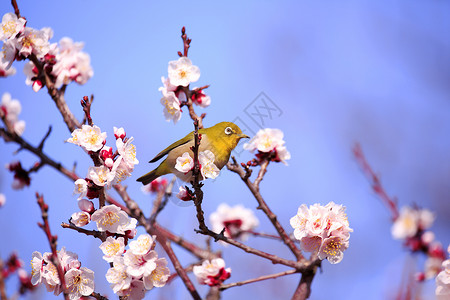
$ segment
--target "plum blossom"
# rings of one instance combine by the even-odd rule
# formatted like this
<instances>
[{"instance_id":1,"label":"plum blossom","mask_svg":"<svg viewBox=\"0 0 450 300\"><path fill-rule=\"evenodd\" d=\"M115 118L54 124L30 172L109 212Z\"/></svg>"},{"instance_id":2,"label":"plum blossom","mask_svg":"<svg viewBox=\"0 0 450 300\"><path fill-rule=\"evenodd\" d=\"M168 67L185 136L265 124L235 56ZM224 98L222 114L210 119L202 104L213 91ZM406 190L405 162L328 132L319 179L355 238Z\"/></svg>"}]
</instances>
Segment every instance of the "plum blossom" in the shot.
<instances>
[{"instance_id":1,"label":"plum blossom","mask_svg":"<svg viewBox=\"0 0 450 300\"><path fill-rule=\"evenodd\" d=\"M181 186L179 187L179 191L176 196L176 197L183 201L188 201L192 200L192 197L188 192L185 187Z\"/></svg>"},{"instance_id":2,"label":"plum blossom","mask_svg":"<svg viewBox=\"0 0 450 300\"><path fill-rule=\"evenodd\" d=\"M107 237L106 241L102 243L99 247L102 251L104 255L103 259L108 262L113 262L115 258L121 256L124 252L125 245L124 244L124 239L123 237L119 237L116 239L112 237Z\"/></svg>"},{"instance_id":3,"label":"plum blossom","mask_svg":"<svg viewBox=\"0 0 450 300\"><path fill-rule=\"evenodd\" d=\"M143 282L146 289L149 290L153 288L154 287L163 287L166 283L170 275L170 271L167 267L167 260L164 258L158 258L156 261L156 267L148 276L144 276L143 278Z\"/></svg>"},{"instance_id":4,"label":"plum blossom","mask_svg":"<svg viewBox=\"0 0 450 300\"><path fill-rule=\"evenodd\" d=\"M78 200L80 200L87 195L88 189L88 185L86 180L84 179L79 178L74 182L75 186L73 193L73 195L78 194L79 194Z\"/></svg>"},{"instance_id":5,"label":"plum blossom","mask_svg":"<svg viewBox=\"0 0 450 300\"><path fill-rule=\"evenodd\" d=\"M101 208L95 211L91 216L91 220L97 223L97 227L99 231L103 232L107 231L113 233L125 234L125 233L122 227L129 223L129 218L127 213L115 205L111 204L113 205L108 205Z\"/></svg>"},{"instance_id":6,"label":"plum blossom","mask_svg":"<svg viewBox=\"0 0 450 300\"><path fill-rule=\"evenodd\" d=\"M116 145L118 152L122 157L124 162L126 163L129 168L134 168L134 165L138 164L139 162L136 158L136 149L135 145L131 144L134 139L131 137L125 141L125 144L122 139L116 139Z\"/></svg>"},{"instance_id":7,"label":"plum blossom","mask_svg":"<svg viewBox=\"0 0 450 300\"><path fill-rule=\"evenodd\" d=\"M194 91L191 98L192 98L193 103L203 108L205 108L209 106L211 102L211 100L210 96L205 94L201 89L194 88Z\"/></svg>"},{"instance_id":8,"label":"plum blossom","mask_svg":"<svg viewBox=\"0 0 450 300\"><path fill-rule=\"evenodd\" d=\"M87 268L83 267L79 269L71 269L65 273L64 277L68 292L70 300L74 300L78 299L83 296L87 296L91 295L94 290L94 272Z\"/></svg>"},{"instance_id":9,"label":"plum blossom","mask_svg":"<svg viewBox=\"0 0 450 300\"><path fill-rule=\"evenodd\" d=\"M144 298L146 290L144 284L141 280L132 280L129 287L126 289L119 290L117 293L118 296L124 297L124 299L131 300L140 300Z\"/></svg>"},{"instance_id":10,"label":"plum blossom","mask_svg":"<svg viewBox=\"0 0 450 300\"><path fill-rule=\"evenodd\" d=\"M199 79L200 75L200 71L198 67L192 64L191 60L184 56L177 59L179 60L169 62L168 71L168 76L171 84L175 86L188 86L191 82L195 82Z\"/></svg>"},{"instance_id":11,"label":"plum blossom","mask_svg":"<svg viewBox=\"0 0 450 300\"><path fill-rule=\"evenodd\" d=\"M188 152L184 152L181 156L176 159L176 163L175 168L176 169L181 172L185 174L189 172L194 166L194 162L193 159Z\"/></svg>"},{"instance_id":12,"label":"plum blossom","mask_svg":"<svg viewBox=\"0 0 450 300\"><path fill-rule=\"evenodd\" d=\"M225 203L223 203L218 206L217 210L210 215L210 221L212 225L214 232L221 232L225 228L224 234L226 237L233 238L239 237L245 240L249 236L244 231L252 230L259 225L259 222L252 210L248 209L241 205L237 205L232 207Z\"/></svg>"},{"instance_id":13,"label":"plum blossom","mask_svg":"<svg viewBox=\"0 0 450 300\"><path fill-rule=\"evenodd\" d=\"M258 151L257 157L267 154L272 154L275 156L270 160L277 162L282 162L287 165L286 160L290 160L291 156L284 145L286 143L283 139L284 135L281 130L277 129L265 128L267 129L260 129L257 133L249 142L244 144L244 149L250 151Z\"/></svg>"},{"instance_id":14,"label":"plum blossom","mask_svg":"<svg viewBox=\"0 0 450 300\"><path fill-rule=\"evenodd\" d=\"M37 58L43 58L45 54L49 53L50 47L49 40L51 37L52 33L51 29L45 28L37 30L26 26L24 30L18 38L16 44L16 48L18 52L19 56L27 57L32 54L36 55Z\"/></svg>"},{"instance_id":15,"label":"plum blossom","mask_svg":"<svg viewBox=\"0 0 450 300\"><path fill-rule=\"evenodd\" d=\"M102 133L100 128L94 124L93 126L87 125L82 125L82 129L76 129L71 133L72 137L67 140L67 142L75 144L80 146L87 151L92 151L96 152L102 148L105 142L107 136L106 131Z\"/></svg>"},{"instance_id":16,"label":"plum blossom","mask_svg":"<svg viewBox=\"0 0 450 300\"><path fill-rule=\"evenodd\" d=\"M88 213L93 213L95 209L94 206L93 202L85 199L82 199L78 201L78 206L80 209L81 210Z\"/></svg>"},{"instance_id":17,"label":"plum blossom","mask_svg":"<svg viewBox=\"0 0 450 300\"><path fill-rule=\"evenodd\" d=\"M92 180L97 186L105 186L105 185L109 188L116 176L115 172L111 172L109 168L105 166L95 167L90 166L92 167L89 167L88 172L87 178Z\"/></svg>"},{"instance_id":18,"label":"plum blossom","mask_svg":"<svg viewBox=\"0 0 450 300\"><path fill-rule=\"evenodd\" d=\"M2 96L0 107L0 117L5 118L6 122L8 122L13 128L14 132L20 136L23 132L25 128L25 121L17 119L21 111L21 105L19 101L15 99L12 99L11 94L6 92Z\"/></svg>"},{"instance_id":19,"label":"plum blossom","mask_svg":"<svg viewBox=\"0 0 450 300\"><path fill-rule=\"evenodd\" d=\"M73 42L73 40L67 37L63 37L59 43L58 51L55 56L56 62L52 69L52 75L56 76L55 85L57 88L61 87L63 84L66 85L73 81L74 81L81 85L86 83L93 75L93 70L90 64L90 55L81 51L85 45L80 42Z\"/></svg>"},{"instance_id":20,"label":"plum blossom","mask_svg":"<svg viewBox=\"0 0 450 300\"><path fill-rule=\"evenodd\" d=\"M129 288L133 277L126 272L127 267L124 263L124 257L116 257L113 261L113 267L109 269L106 274L106 280L110 283L114 293L118 293L121 290L125 290Z\"/></svg>"},{"instance_id":21,"label":"plum blossom","mask_svg":"<svg viewBox=\"0 0 450 300\"><path fill-rule=\"evenodd\" d=\"M172 119L175 125L181 118L181 102L179 101L185 101L186 97L184 93L180 93L180 99L176 96L174 92L164 92L163 90L163 96L160 101L160 103L164 106L164 110L163 111L166 121L170 122Z\"/></svg>"},{"instance_id":22,"label":"plum blossom","mask_svg":"<svg viewBox=\"0 0 450 300\"><path fill-rule=\"evenodd\" d=\"M17 18L17 16L13 13L7 13L2 17L2 21L0 25L0 40L4 41L8 39L16 37L19 33L23 31L25 27L26 21L24 18Z\"/></svg>"},{"instance_id":23,"label":"plum blossom","mask_svg":"<svg viewBox=\"0 0 450 300\"><path fill-rule=\"evenodd\" d=\"M76 212L71 215L71 222L78 227L82 227L86 225L90 222L90 219L91 217L89 213L83 211L81 212Z\"/></svg>"},{"instance_id":24,"label":"plum blossom","mask_svg":"<svg viewBox=\"0 0 450 300\"><path fill-rule=\"evenodd\" d=\"M343 253L348 247L350 234L353 230L349 226L344 206L335 204L333 201L324 206L319 204L315 204L309 207L303 204L299 207L296 215L290 219L290 223L294 230L294 235L296 239L300 240L300 244L302 249L307 252L317 252L320 259L327 259L331 264L339 263L343 257Z\"/></svg>"},{"instance_id":25,"label":"plum blossom","mask_svg":"<svg viewBox=\"0 0 450 300\"><path fill-rule=\"evenodd\" d=\"M436 277L436 289L435 291L437 300L442 300L449 299L450 297L450 259L446 259L442 264L442 270ZM450 244L447 250L450 255Z\"/></svg>"},{"instance_id":26,"label":"plum blossom","mask_svg":"<svg viewBox=\"0 0 450 300\"><path fill-rule=\"evenodd\" d=\"M153 249L145 254L141 255L135 255L132 251L127 251L124 255L124 262L127 267L127 273L132 276L136 278L140 278L143 276L147 276L151 274L156 268L157 253Z\"/></svg>"},{"instance_id":27,"label":"plum blossom","mask_svg":"<svg viewBox=\"0 0 450 300\"><path fill-rule=\"evenodd\" d=\"M209 178L216 179L219 175L220 171L214 163L215 159L215 155L210 150L206 150L204 151L199 153L198 156L199 161L201 168L201 173L204 179Z\"/></svg>"},{"instance_id":28,"label":"plum blossom","mask_svg":"<svg viewBox=\"0 0 450 300\"><path fill-rule=\"evenodd\" d=\"M123 127L118 128L114 126L113 129L115 138L118 139L122 139L123 141L124 137L125 139L126 133Z\"/></svg>"},{"instance_id":29,"label":"plum blossom","mask_svg":"<svg viewBox=\"0 0 450 300\"><path fill-rule=\"evenodd\" d=\"M395 221L391 229L392 236L396 239L405 239L414 237L418 232L428 229L433 223L435 217L433 213L428 210L424 209L413 208L406 206L401 208L399 216Z\"/></svg>"},{"instance_id":30,"label":"plum blossom","mask_svg":"<svg viewBox=\"0 0 450 300\"><path fill-rule=\"evenodd\" d=\"M8 62L3 62L3 52L0 52L0 77L6 77L11 76L16 74L16 69L13 67L9 67L8 69Z\"/></svg>"},{"instance_id":31,"label":"plum blossom","mask_svg":"<svg viewBox=\"0 0 450 300\"><path fill-rule=\"evenodd\" d=\"M11 162L5 166L9 171L14 172L14 179L12 184L12 188L16 190L24 188L25 186L29 186L31 182L31 178L29 176L29 172L23 169L19 160L15 162Z\"/></svg>"},{"instance_id":32,"label":"plum blossom","mask_svg":"<svg viewBox=\"0 0 450 300\"><path fill-rule=\"evenodd\" d=\"M129 251L135 255L143 255L147 253L151 250L153 244L154 244L156 236L153 236L153 237L148 234L143 234L139 236L137 240L134 240L130 242L129 246L130 250Z\"/></svg>"},{"instance_id":33,"label":"plum blossom","mask_svg":"<svg viewBox=\"0 0 450 300\"><path fill-rule=\"evenodd\" d=\"M206 284L210 286L217 286L227 279L231 276L231 269L229 268L225 269L225 261L221 258L215 258L210 261L208 260L203 261L202 266L193 266L193 272L197 279L200 284Z\"/></svg>"},{"instance_id":34,"label":"plum blossom","mask_svg":"<svg viewBox=\"0 0 450 300\"><path fill-rule=\"evenodd\" d=\"M31 273L32 277L31 281L33 285L36 285L41 283L43 275L43 263L44 261L41 253L37 251L34 251L32 255L31 265L32 269Z\"/></svg>"},{"instance_id":35,"label":"plum blossom","mask_svg":"<svg viewBox=\"0 0 450 300\"><path fill-rule=\"evenodd\" d=\"M3 43L1 55L0 54L1 60L2 68L6 70L10 69L10 68L12 64L16 58L17 52L16 48L17 40L15 39L11 39Z\"/></svg>"}]
</instances>

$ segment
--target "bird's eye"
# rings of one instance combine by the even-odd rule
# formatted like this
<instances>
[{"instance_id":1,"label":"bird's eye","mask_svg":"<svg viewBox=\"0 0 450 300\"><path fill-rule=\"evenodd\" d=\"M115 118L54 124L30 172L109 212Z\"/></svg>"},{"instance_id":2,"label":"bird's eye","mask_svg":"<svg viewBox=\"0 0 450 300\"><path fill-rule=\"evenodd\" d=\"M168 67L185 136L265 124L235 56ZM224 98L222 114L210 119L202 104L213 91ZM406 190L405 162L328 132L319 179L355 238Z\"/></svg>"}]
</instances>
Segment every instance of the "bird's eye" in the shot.
<instances>
[{"instance_id":1,"label":"bird's eye","mask_svg":"<svg viewBox=\"0 0 450 300\"><path fill-rule=\"evenodd\" d=\"M226 127L225 132L228 136L229 135L234 131L229 127Z\"/></svg>"}]
</instances>

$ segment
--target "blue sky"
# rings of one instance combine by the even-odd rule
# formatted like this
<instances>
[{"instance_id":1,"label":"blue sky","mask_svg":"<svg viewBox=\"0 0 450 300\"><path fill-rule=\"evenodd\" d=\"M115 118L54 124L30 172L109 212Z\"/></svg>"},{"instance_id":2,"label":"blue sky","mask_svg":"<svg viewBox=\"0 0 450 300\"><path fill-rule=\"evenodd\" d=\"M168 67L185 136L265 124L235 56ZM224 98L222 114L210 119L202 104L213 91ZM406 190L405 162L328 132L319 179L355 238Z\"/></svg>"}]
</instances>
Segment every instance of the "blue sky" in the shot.
<instances>
[{"instance_id":1,"label":"blue sky","mask_svg":"<svg viewBox=\"0 0 450 300\"><path fill-rule=\"evenodd\" d=\"M181 49L180 28L185 25L192 42L189 56L202 72L198 85L210 84L211 107L197 112L206 112L205 126L238 118L255 132L261 127L245 111L263 91L280 110L264 126L283 130L287 147L292 156L288 166L271 164L260 190L286 229L299 205L334 202L346 205L353 233L343 261L335 266L326 262L313 282L311 299L361 299L384 299L395 294L405 266L421 265L421 259L408 256L400 243L390 237L390 217L387 210L372 193L369 185L353 159L351 149L356 142L360 143L370 163L379 174L388 194L397 197L400 205L416 204L436 212L437 220L432 228L446 247L450 241L448 233L450 215L450 92L448 83L450 76L450 3L443 1L254 1L221 3L201 1L185 2L178 1L162 2L137 1L126 5L108 1L18 1L21 12L28 20L28 26L39 28L48 26L54 29L54 42L65 36L85 43L85 51L90 54L95 76L84 86L73 84L68 87L66 99L73 112L81 119L80 98L94 93L93 121L108 134L108 144L112 144L113 126L125 127L128 135L134 137L140 163L127 183L129 194L148 211L152 205L150 197L141 193L140 186L135 179L154 167L145 163L167 145L192 130L192 123L186 114L176 126L164 120L160 103L160 76L167 76L167 62L178 58L176 52ZM6 206L0 209L0 223L5 229L0 254L3 259L14 249L28 263L33 251L49 251L43 232L35 225L41 218L33 193L41 192L49 204L52 229L59 235L59 245L78 253L82 264L96 272L97 291L112 294L104 277L108 266L101 258L98 241L62 229L59 225L78 209L72 183L47 166L32 177L32 186L21 191L11 191L12 175L0 168L0 191L7 196ZM83 176L91 162L81 149L63 142L70 136L46 91L35 93L24 84L23 62L15 63L18 75L0 81L0 93L9 92L23 104L21 117L28 123L23 137L37 145L51 124L53 131L45 146L45 152L69 168L77 161L77 172ZM205 183L205 209L208 215L222 202L256 208L256 202L237 176L224 170L218 180ZM265 299L291 297L299 278L294 276L231 289L223 293L223 299L241 298L250 295ZM232 270L231 282L286 269L228 247L224 251L224 258ZM193 206L179 207L172 201L160 217L161 223L186 237L203 244L205 240L192 231L196 224ZM1 164L18 159L29 168L36 159L24 151L12 156L17 147L0 141ZM177 279L170 287L151 292L148 296L162 299L186 299L187 295ZM272 241L250 239L248 244L288 258L290 254L282 245ZM257 211L261 232L275 232L265 216ZM27 299L54 298L42 289ZM7 0L0 3L0 13L13 12ZM179 253L185 264L193 263L193 258L180 249ZM237 148L239 161L248 161L251 153L241 152ZM434 292L432 283L424 286L424 294L427 298Z\"/></svg>"}]
</instances>

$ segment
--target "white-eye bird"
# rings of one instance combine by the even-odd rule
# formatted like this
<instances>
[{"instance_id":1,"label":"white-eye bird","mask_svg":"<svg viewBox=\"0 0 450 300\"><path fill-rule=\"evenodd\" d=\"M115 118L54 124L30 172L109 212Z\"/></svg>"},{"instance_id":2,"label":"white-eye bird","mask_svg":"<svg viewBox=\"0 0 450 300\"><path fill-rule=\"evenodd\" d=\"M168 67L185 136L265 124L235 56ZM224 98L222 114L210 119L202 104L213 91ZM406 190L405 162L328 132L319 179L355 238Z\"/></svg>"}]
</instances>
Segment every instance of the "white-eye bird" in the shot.
<instances>
[{"instance_id":1,"label":"white-eye bird","mask_svg":"<svg viewBox=\"0 0 450 300\"><path fill-rule=\"evenodd\" d=\"M232 151L237 145L241 138L250 138L242 133L241 129L235 124L231 122L222 122L210 127L197 130L201 135L201 139L199 147L199 153L209 149L215 156L214 164L221 170L229 160ZM157 161L166 155L167 157L157 168L137 179L137 181L141 182L145 185L151 182L162 175L172 173L182 180L188 182L193 180L192 170L185 174L179 171L175 168L177 158L181 156L187 151L193 159L193 152L190 148L194 146L194 132L191 132L183 138L175 142L163 150L149 162L152 163ZM203 178L200 175L200 180Z\"/></svg>"}]
</instances>

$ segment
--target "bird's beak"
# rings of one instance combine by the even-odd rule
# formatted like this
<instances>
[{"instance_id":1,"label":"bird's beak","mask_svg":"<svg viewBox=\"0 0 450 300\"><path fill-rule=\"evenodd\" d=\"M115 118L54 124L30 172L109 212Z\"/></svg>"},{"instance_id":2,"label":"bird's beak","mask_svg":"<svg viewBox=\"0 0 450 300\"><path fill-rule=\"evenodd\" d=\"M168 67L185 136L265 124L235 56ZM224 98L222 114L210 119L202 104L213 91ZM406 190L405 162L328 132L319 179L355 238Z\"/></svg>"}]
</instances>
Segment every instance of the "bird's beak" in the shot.
<instances>
[{"instance_id":1,"label":"bird's beak","mask_svg":"<svg viewBox=\"0 0 450 300\"><path fill-rule=\"evenodd\" d=\"M241 133L242 134L238 134L236 135L240 138L251 138L249 136Z\"/></svg>"}]
</instances>

